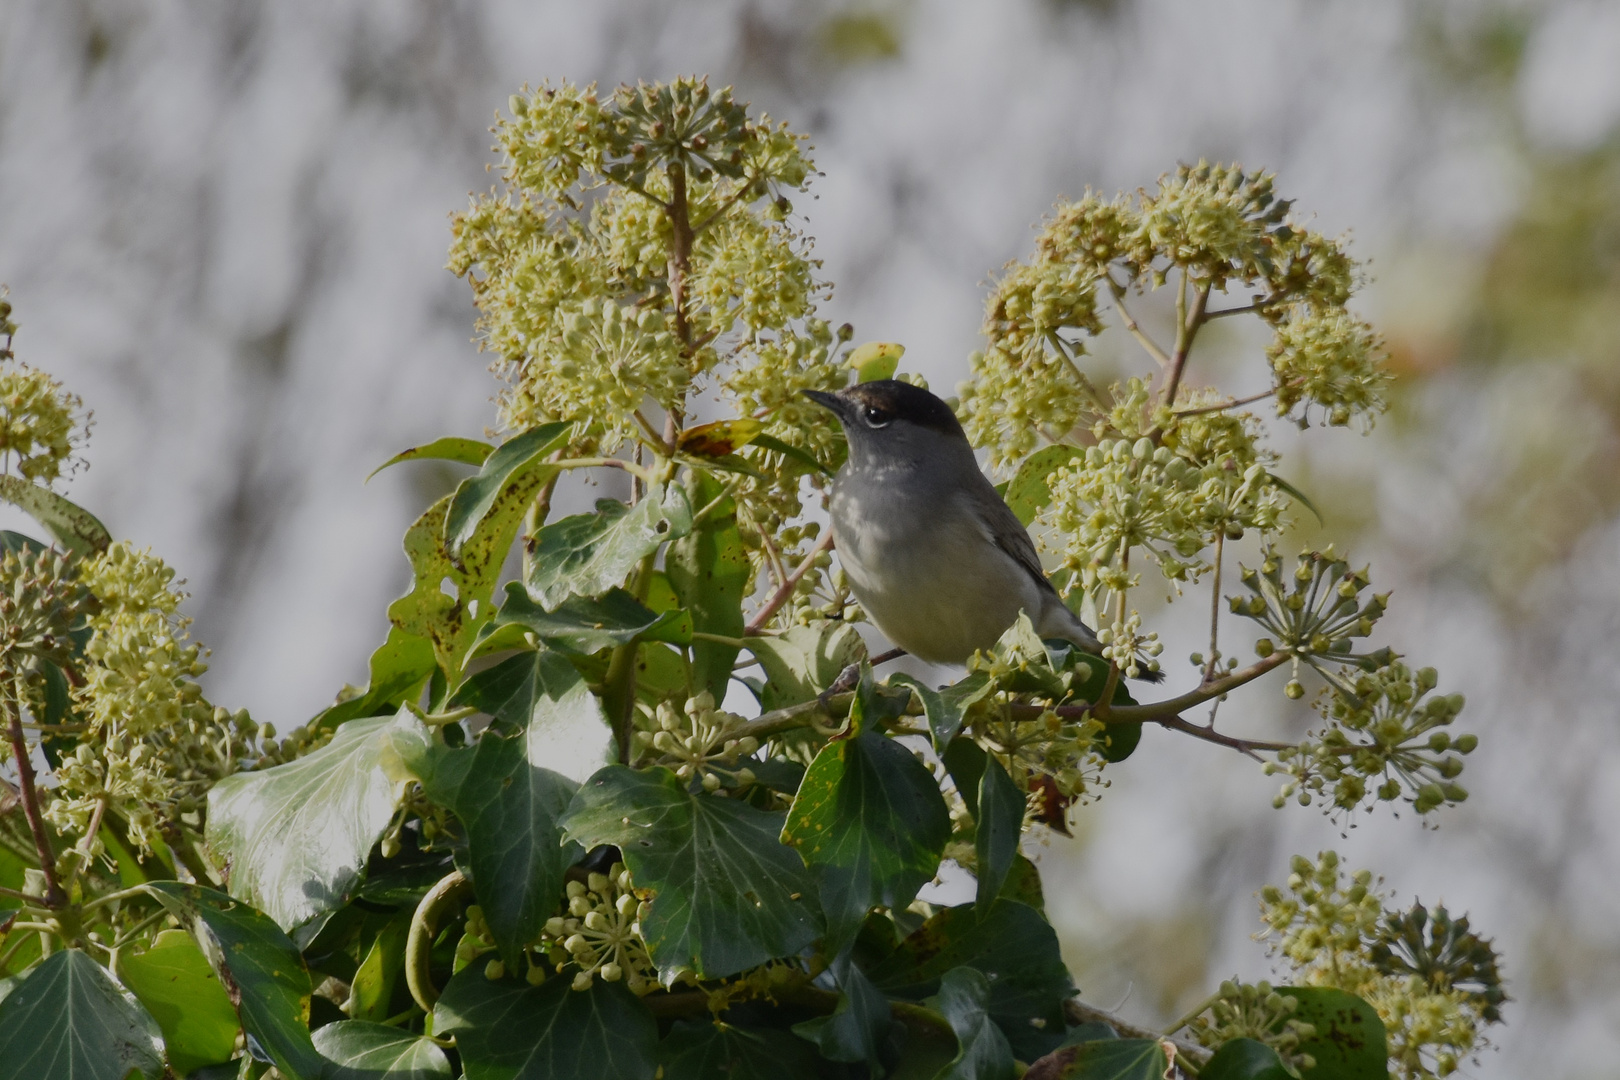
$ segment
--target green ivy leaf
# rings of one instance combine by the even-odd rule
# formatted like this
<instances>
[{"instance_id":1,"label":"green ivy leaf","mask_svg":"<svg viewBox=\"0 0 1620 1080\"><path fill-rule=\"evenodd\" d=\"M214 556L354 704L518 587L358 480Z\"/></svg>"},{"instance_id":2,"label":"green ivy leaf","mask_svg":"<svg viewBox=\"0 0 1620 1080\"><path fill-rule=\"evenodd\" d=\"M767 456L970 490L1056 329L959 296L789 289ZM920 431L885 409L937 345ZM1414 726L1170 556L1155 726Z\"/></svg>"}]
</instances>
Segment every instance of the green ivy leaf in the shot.
<instances>
[{"instance_id":1,"label":"green ivy leaf","mask_svg":"<svg viewBox=\"0 0 1620 1080\"><path fill-rule=\"evenodd\" d=\"M1023 904L1002 897L981 914L974 905L945 908L926 921L921 928L901 942L897 950L868 969L869 977L887 994L917 1000L937 993L944 974L964 964L985 973L992 989L987 1008L1007 1035L1016 1053L1024 1056L1026 1047L1045 1043L1041 1031L1063 1029L1062 1002L1075 993L1072 980L1062 961L1057 936L1039 913Z\"/></svg>"},{"instance_id":2,"label":"green ivy leaf","mask_svg":"<svg viewBox=\"0 0 1620 1080\"><path fill-rule=\"evenodd\" d=\"M687 644L691 643L692 621L687 612L675 610L658 613L645 606L623 589L613 588L599 598L570 596L550 611L534 602L520 583L512 582L506 585L506 599L495 618L492 629L515 625L532 632L540 639L575 652L588 654L639 639Z\"/></svg>"},{"instance_id":3,"label":"green ivy leaf","mask_svg":"<svg viewBox=\"0 0 1620 1080\"><path fill-rule=\"evenodd\" d=\"M1050 478L1053 472L1084 454L1084 450L1066 445L1052 445L1044 448L1026 458L1006 488L1004 499L1020 521L1026 528L1051 501Z\"/></svg>"},{"instance_id":4,"label":"green ivy leaf","mask_svg":"<svg viewBox=\"0 0 1620 1080\"><path fill-rule=\"evenodd\" d=\"M1129 757L1139 745L1144 725L1139 723L1109 723L1102 734L1103 742L1100 752L1104 759L1111 763L1118 763ZM1074 695L1078 700L1094 702L1100 698L1106 686L1108 665L1094 657L1078 661L1087 665L1088 670L1085 678L1074 680ZM1122 678L1116 682L1112 705L1133 705L1137 703Z\"/></svg>"},{"instance_id":5,"label":"green ivy leaf","mask_svg":"<svg viewBox=\"0 0 1620 1080\"><path fill-rule=\"evenodd\" d=\"M795 848L819 879L821 904L829 922L829 951L839 951L875 905L904 910L937 871L942 851L951 833L949 810L930 771L905 747L876 731L862 730L852 737L831 740L817 755L802 780L780 838Z\"/></svg>"},{"instance_id":6,"label":"green ivy leaf","mask_svg":"<svg viewBox=\"0 0 1620 1080\"><path fill-rule=\"evenodd\" d=\"M976 903L981 912L987 910L1001 893L1020 843L1026 806L1025 796L1013 782L998 759L988 758L979 786L975 848L978 877Z\"/></svg>"},{"instance_id":7,"label":"green ivy leaf","mask_svg":"<svg viewBox=\"0 0 1620 1080\"><path fill-rule=\"evenodd\" d=\"M659 1046L659 1059L664 1080L712 1080L717 1077L733 1080L816 1080L820 1075L817 1055L808 1043L782 1030L687 1020L677 1022Z\"/></svg>"},{"instance_id":8,"label":"green ivy leaf","mask_svg":"<svg viewBox=\"0 0 1620 1080\"><path fill-rule=\"evenodd\" d=\"M547 610L554 610L571 595L597 596L622 583L641 561L665 542L685 536L691 530L692 508L681 488L654 486L633 508L615 500L598 500L596 512L566 517L539 530L526 583L529 594Z\"/></svg>"},{"instance_id":9,"label":"green ivy leaf","mask_svg":"<svg viewBox=\"0 0 1620 1080\"><path fill-rule=\"evenodd\" d=\"M1015 853L1008 873L1000 893L1002 897L1019 902L1034 909L1044 917L1044 895L1038 868L1032 861L1020 853Z\"/></svg>"},{"instance_id":10,"label":"green ivy leaf","mask_svg":"<svg viewBox=\"0 0 1620 1080\"><path fill-rule=\"evenodd\" d=\"M391 712L404 700L420 689L435 670L436 663L432 644L425 638L403 632L398 627L391 627L384 644L372 653L369 663L370 680L366 689L357 696L329 707L311 721L311 727L334 728L352 719L374 716L386 711Z\"/></svg>"},{"instance_id":11,"label":"green ivy leaf","mask_svg":"<svg viewBox=\"0 0 1620 1080\"><path fill-rule=\"evenodd\" d=\"M542 459L565 442L571 426L568 422L554 422L529 429L506 441L483 461L477 474L462 481L453 494L445 519L444 545L454 557L493 515L510 515L514 527L542 486L557 470Z\"/></svg>"},{"instance_id":12,"label":"green ivy leaf","mask_svg":"<svg viewBox=\"0 0 1620 1080\"><path fill-rule=\"evenodd\" d=\"M862 661L867 657L867 650L859 634L852 625L839 621L825 620L807 625L793 627L778 635L747 638L747 647L763 669L767 680L759 694L760 706L767 711L807 701L826 690L848 665Z\"/></svg>"},{"instance_id":13,"label":"green ivy leaf","mask_svg":"<svg viewBox=\"0 0 1620 1080\"><path fill-rule=\"evenodd\" d=\"M255 1056L272 1061L290 1080L321 1080L327 1064L314 1047L308 1027L311 989L309 974L294 944L267 915L214 889L177 882L163 881L143 886L189 927L230 997Z\"/></svg>"},{"instance_id":14,"label":"green ivy leaf","mask_svg":"<svg viewBox=\"0 0 1620 1080\"><path fill-rule=\"evenodd\" d=\"M611 733L599 699L591 693L584 679L562 654L544 649L518 654L468 679L450 701L452 705L470 705L493 717L507 731L526 731L530 761L544 761L547 768L578 783L594 774L612 755Z\"/></svg>"},{"instance_id":15,"label":"green ivy leaf","mask_svg":"<svg viewBox=\"0 0 1620 1080\"><path fill-rule=\"evenodd\" d=\"M941 756L943 762L970 814L977 820L979 813L979 793L988 758L984 750L971 738L959 736L949 742Z\"/></svg>"},{"instance_id":16,"label":"green ivy leaf","mask_svg":"<svg viewBox=\"0 0 1620 1080\"><path fill-rule=\"evenodd\" d=\"M750 443L751 447L773 452L810 470L830 477L835 474L835 470L828 467L802 448L790 445L770 435L757 435Z\"/></svg>"},{"instance_id":17,"label":"green ivy leaf","mask_svg":"<svg viewBox=\"0 0 1620 1080\"><path fill-rule=\"evenodd\" d=\"M1302 1070L1303 1080L1385 1080L1387 1073L1387 1033L1383 1023L1372 1006L1360 997L1341 990L1323 987L1276 987L1278 993L1296 998L1299 1006L1290 1018L1314 1025L1316 1032L1312 1038L1300 1042L1298 1052L1314 1057L1316 1064L1312 1069Z\"/></svg>"},{"instance_id":18,"label":"green ivy leaf","mask_svg":"<svg viewBox=\"0 0 1620 1080\"><path fill-rule=\"evenodd\" d=\"M514 980L490 981L476 964L452 977L434 1009L434 1032L455 1037L467 1080L504 1080L554 1078L573 1080L652 1080L656 1070L657 1024L642 1002L622 984L594 980L587 990L573 991L568 978L554 977L535 988Z\"/></svg>"},{"instance_id":19,"label":"green ivy leaf","mask_svg":"<svg viewBox=\"0 0 1620 1080\"><path fill-rule=\"evenodd\" d=\"M69 948L44 959L0 1004L0 1080L125 1080L133 1071L150 1080L159 1080L164 1075L159 1026L144 1009L128 1000L101 966L81 951Z\"/></svg>"},{"instance_id":20,"label":"green ivy leaf","mask_svg":"<svg viewBox=\"0 0 1620 1080\"><path fill-rule=\"evenodd\" d=\"M239 1024L235 1008L212 968L189 933L172 929L161 932L143 953L119 952L116 970L119 979L137 998L161 1027L168 1063L183 1076L202 1066L225 1062L233 1056Z\"/></svg>"},{"instance_id":21,"label":"green ivy leaf","mask_svg":"<svg viewBox=\"0 0 1620 1080\"><path fill-rule=\"evenodd\" d=\"M357 1020L381 1021L391 1015L391 1003L403 966L409 927L413 911L406 908L387 921L372 937L359 966L350 982L351 992L346 1011Z\"/></svg>"},{"instance_id":22,"label":"green ivy leaf","mask_svg":"<svg viewBox=\"0 0 1620 1080\"><path fill-rule=\"evenodd\" d=\"M21 477L0 476L0 499L18 506L39 522L65 550L82 557L105 551L111 542L111 536L105 526L93 515L50 489L30 483Z\"/></svg>"},{"instance_id":23,"label":"green ivy leaf","mask_svg":"<svg viewBox=\"0 0 1620 1080\"><path fill-rule=\"evenodd\" d=\"M831 969L840 989L840 1000L832 1014L795 1024L792 1029L795 1034L816 1044L822 1056L832 1061L853 1063L864 1062L872 1067L875 1075L881 1075L880 1051L891 1023L890 1005L884 996L845 952L833 961Z\"/></svg>"},{"instance_id":24,"label":"green ivy leaf","mask_svg":"<svg viewBox=\"0 0 1620 1080\"><path fill-rule=\"evenodd\" d=\"M368 854L390 824L399 804L399 789L432 745L426 727L408 714L353 720L338 729L330 744L291 762L265 770L233 774L219 782L209 793L206 838L211 847L228 858L230 894L264 910L286 931L342 904L359 882Z\"/></svg>"},{"instance_id":25,"label":"green ivy leaf","mask_svg":"<svg viewBox=\"0 0 1620 1080\"><path fill-rule=\"evenodd\" d=\"M752 589L752 571L737 524L734 501L727 495L722 499L723 486L713 477L695 470L688 474L690 502L699 511L721 498L721 503L699 527L667 549L664 568L682 606L692 614L694 631L730 638L740 638L746 628L741 605ZM738 648L711 641L697 641L692 647L692 671L695 684L709 690L716 702L724 702Z\"/></svg>"},{"instance_id":26,"label":"green ivy leaf","mask_svg":"<svg viewBox=\"0 0 1620 1080\"><path fill-rule=\"evenodd\" d=\"M495 450L494 446L480 440L458 437L443 437L427 444L409 448L395 455L376 468L366 477L367 481L385 469L402 462L416 460L440 460L476 466L481 466Z\"/></svg>"},{"instance_id":27,"label":"green ivy leaf","mask_svg":"<svg viewBox=\"0 0 1620 1080\"><path fill-rule=\"evenodd\" d=\"M943 752L960 731L967 709L993 692L995 688L987 673L977 671L952 685L936 691L914 677L904 673L898 673L887 678L888 685L907 686L915 693L922 704L936 751Z\"/></svg>"},{"instance_id":28,"label":"green ivy leaf","mask_svg":"<svg viewBox=\"0 0 1620 1080\"><path fill-rule=\"evenodd\" d=\"M322 1026L313 1033L313 1045L323 1055L341 1067L358 1071L352 1080L451 1080L452 1068L443 1050L432 1040L401 1029L363 1020L343 1020Z\"/></svg>"},{"instance_id":29,"label":"green ivy leaf","mask_svg":"<svg viewBox=\"0 0 1620 1080\"><path fill-rule=\"evenodd\" d=\"M1223 1043L1199 1072L1200 1080L1292 1080L1281 1059L1271 1047L1254 1039L1238 1038Z\"/></svg>"},{"instance_id":30,"label":"green ivy leaf","mask_svg":"<svg viewBox=\"0 0 1620 1080\"><path fill-rule=\"evenodd\" d=\"M705 978L723 977L798 951L819 937L821 918L814 901L813 881L797 855L778 842L784 815L760 810L740 800L688 791L671 770L660 767L640 772L609 765L581 787L562 822L566 835L588 848L601 844L619 845L638 892L651 894L651 909L641 925L653 960L665 976L689 967Z\"/></svg>"},{"instance_id":31,"label":"green ivy leaf","mask_svg":"<svg viewBox=\"0 0 1620 1080\"><path fill-rule=\"evenodd\" d=\"M1057 1050L1044 1060L1042 1067L1049 1062L1052 1068L1041 1076L1060 1077L1064 1080L1163 1080L1169 1070L1169 1060L1162 1044L1154 1039L1120 1039L1114 1038L1089 1041Z\"/></svg>"},{"instance_id":32,"label":"green ivy leaf","mask_svg":"<svg viewBox=\"0 0 1620 1080\"><path fill-rule=\"evenodd\" d=\"M949 1021L958 1041L960 1050L950 1065L935 1075L937 1080L1014 1080L1017 1074L1011 1047L1006 1038L987 1012L991 986L983 973L971 967L959 967L947 972L942 979L939 993L929 1003Z\"/></svg>"},{"instance_id":33,"label":"green ivy leaf","mask_svg":"<svg viewBox=\"0 0 1620 1080\"><path fill-rule=\"evenodd\" d=\"M523 947L536 936L547 918L555 912L563 890L565 870L585 856L578 844L564 843L558 823L579 785L539 764L548 760L546 731L532 725L515 737L504 739L496 729L487 730L474 746L444 754L424 784L429 797L454 811L466 829L470 875L479 904L504 961L513 970L520 970Z\"/></svg>"}]
</instances>

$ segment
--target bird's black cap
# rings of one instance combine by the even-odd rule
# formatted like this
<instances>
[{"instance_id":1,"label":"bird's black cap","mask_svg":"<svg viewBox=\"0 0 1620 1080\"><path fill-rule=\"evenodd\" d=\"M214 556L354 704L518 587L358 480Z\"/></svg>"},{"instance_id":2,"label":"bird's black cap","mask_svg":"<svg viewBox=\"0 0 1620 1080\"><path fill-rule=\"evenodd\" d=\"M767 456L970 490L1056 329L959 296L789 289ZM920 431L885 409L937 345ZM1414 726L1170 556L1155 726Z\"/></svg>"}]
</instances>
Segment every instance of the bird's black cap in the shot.
<instances>
[{"instance_id":1,"label":"bird's black cap","mask_svg":"<svg viewBox=\"0 0 1620 1080\"><path fill-rule=\"evenodd\" d=\"M834 412L842 419L848 419L857 409L872 409L891 419L900 419L947 434L964 435L961 426L948 405L940 398L926 390L898 380L885 379L861 383L834 394L815 391L804 391L805 395Z\"/></svg>"}]
</instances>

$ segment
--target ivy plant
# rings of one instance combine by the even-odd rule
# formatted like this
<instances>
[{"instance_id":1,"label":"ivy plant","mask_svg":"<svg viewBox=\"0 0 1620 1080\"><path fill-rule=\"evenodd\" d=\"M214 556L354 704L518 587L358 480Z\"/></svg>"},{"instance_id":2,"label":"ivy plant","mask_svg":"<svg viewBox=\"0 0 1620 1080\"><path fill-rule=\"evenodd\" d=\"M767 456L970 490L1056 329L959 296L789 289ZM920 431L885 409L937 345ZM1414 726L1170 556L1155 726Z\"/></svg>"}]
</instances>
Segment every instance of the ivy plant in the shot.
<instances>
[{"instance_id":1,"label":"ivy plant","mask_svg":"<svg viewBox=\"0 0 1620 1080\"><path fill-rule=\"evenodd\" d=\"M1334 548L1284 551L1286 530L1309 500L1282 477L1255 404L1307 426L1370 428L1387 393L1376 333L1346 307L1359 275L1343 244L1302 226L1267 174L1205 163L1176 169L1149 191L1059 203L1029 256L994 279L972 376L951 402L1048 553L1054 582L1107 646L1099 658L1039 638L1023 618L949 686L880 671L817 514L844 451L837 428L798 392L894 375L903 350L889 342L856 347L817 312L830 293L794 207L815 173L803 138L697 78L602 92L565 83L515 94L497 124L499 184L455 216L449 268L470 285L501 388L491 441L449 436L399 453L384 468L437 459L466 470L455 490L425 509L403 538L410 579L362 685L287 733L206 702L171 569L60 495L88 431L81 401L11 354L11 306L0 306L0 495L36 518L47 539L0 533L0 700L7 737L0 800L0 1078L393 1078L1023 1077L1360 1080L1445 1076L1477 1049L1506 999L1491 944L1445 908L1392 910L1373 877L1324 851L1260 897L1286 982L1222 985L1165 1031L1139 1029L1076 994L1025 842L1042 830L1066 831L1115 770L1139 767L1148 725L1249 756L1285 779L1279 798L1350 816L1390 802L1426 816L1467 797L1457 778L1476 738L1451 732L1464 703L1434 673L1370 643L1389 598ZM1128 678L1160 670L1161 646L1136 604L1147 579L1173 598L1208 587L1210 642L1159 700L1137 701ZM1199 379L1193 348L1211 322L1246 316L1265 326L1264 389L1235 397ZM1313 693L1322 723L1298 743L1253 738L1240 715L1190 712L1268 676L1293 700ZM580 470L617 480L619 494L571 517L551 512L558 482ZM1103 332L1136 339L1143 371L1101 386L1087 344ZM951 905L918 898L948 862L974 875L973 896ZM1259 627L1252 659L1229 654L1233 619Z\"/></svg>"}]
</instances>

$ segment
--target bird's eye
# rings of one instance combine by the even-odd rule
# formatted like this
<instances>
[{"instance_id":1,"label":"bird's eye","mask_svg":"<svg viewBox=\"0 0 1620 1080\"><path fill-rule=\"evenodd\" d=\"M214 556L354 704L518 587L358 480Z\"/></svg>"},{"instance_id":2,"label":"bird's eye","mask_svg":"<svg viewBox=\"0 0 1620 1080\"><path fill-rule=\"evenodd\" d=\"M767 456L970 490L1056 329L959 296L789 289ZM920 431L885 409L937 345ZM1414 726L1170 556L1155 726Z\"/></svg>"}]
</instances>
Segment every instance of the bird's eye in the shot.
<instances>
[{"instance_id":1,"label":"bird's eye","mask_svg":"<svg viewBox=\"0 0 1620 1080\"><path fill-rule=\"evenodd\" d=\"M887 426L893 418L889 412L876 406L869 406L864 407L862 415L864 421L868 427L875 429Z\"/></svg>"}]
</instances>

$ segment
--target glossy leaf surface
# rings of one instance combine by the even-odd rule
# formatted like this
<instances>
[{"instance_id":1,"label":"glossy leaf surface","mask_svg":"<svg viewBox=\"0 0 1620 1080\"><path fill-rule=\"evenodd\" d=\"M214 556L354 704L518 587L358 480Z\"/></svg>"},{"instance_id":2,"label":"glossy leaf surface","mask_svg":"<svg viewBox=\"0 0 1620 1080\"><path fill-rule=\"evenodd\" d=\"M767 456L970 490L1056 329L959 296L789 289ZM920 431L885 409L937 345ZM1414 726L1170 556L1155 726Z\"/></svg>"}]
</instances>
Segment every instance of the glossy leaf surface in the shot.
<instances>
[{"instance_id":1,"label":"glossy leaf surface","mask_svg":"<svg viewBox=\"0 0 1620 1080\"><path fill-rule=\"evenodd\" d=\"M363 1020L342 1020L320 1027L313 1034L314 1047L342 1071L333 1070L333 1080L450 1080L453 1071L445 1052L432 1040L401 1029Z\"/></svg>"},{"instance_id":2,"label":"glossy leaf surface","mask_svg":"<svg viewBox=\"0 0 1620 1080\"><path fill-rule=\"evenodd\" d=\"M602 844L618 845L638 891L651 895L651 909L641 925L653 959L662 973L688 966L706 977L723 977L799 950L819 936L821 919L814 898L814 882L797 855L778 841L785 815L758 809L741 800L689 792L672 771L661 767L639 772L610 765L581 787L562 823L567 835L587 848Z\"/></svg>"},{"instance_id":3,"label":"glossy leaf surface","mask_svg":"<svg viewBox=\"0 0 1620 1080\"><path fill-rule=\"evenodd\" d=\"M165 929L144 952L120 951L117 966L118 977L156 1020L161 1029L168 1062L182 1075L202 1066L224 1062L232 1057L240 1025L232 1001L189 932Z\"/></svg>"},{"instance_id":4,"label":"glossy leaf surface","mask_svg":"<svg viewBox=\"0 0 1620 1080\"><path fill-rule=\"evenodd\" d=\"M450 980L434 1009L434 1031L455 1037L467 1080L652 1080L657 1067L657 1024L646 1008L623 984L595 980L587 990L572 991L569 978L553 977L536 988L514 980L491 981L478 966L464 970Z\"/></svg>"},{"instance_id":5,"label":"glossy leaf surface","mask_svg":"<svg viewBox=\"0 0 1620 1080\"><path fill-rule=\"evenodd\" d=\"M46 958L0 1002L0 1080L124 1080L132 1071L150 1080L160 1080L164 1073L159 1026L143 1008L128 1001L101 965L79 950L67 948Z\"/></svg>"},{"instance_id":6,"label":"glossy leaf surface","mask_svg":"<svg viewBox=\"0 0 1620 1080\"><path fill-rule=\"evenodd\" d=\"M634 508L614 500L599 500L596 511L564 518L539 530L526 586L534 600L548 610L554 610L570 596L597 596L623 583L643 559L665 542L685 536L692 527L692 510L685 493L678 487L654 488Z\"/></svg>"},{"instance_id":7,"label":"glossy leaf surface","mask_svg":"<svg viewBox=\"0 0 1620 1080\"><path fill-rule=\"evenodd\" d=\"M231 894L266 912L286 931L344 902L358 883L368 854L387 828L397 808L400 784L414 775L409 763L424 754L430 745L427 730L409 714L354 720L340 727L330 744L291 762L265 770L235 774L219 782L208 795L207 842L228 859Z\"/></svg>"}]
</instances>

